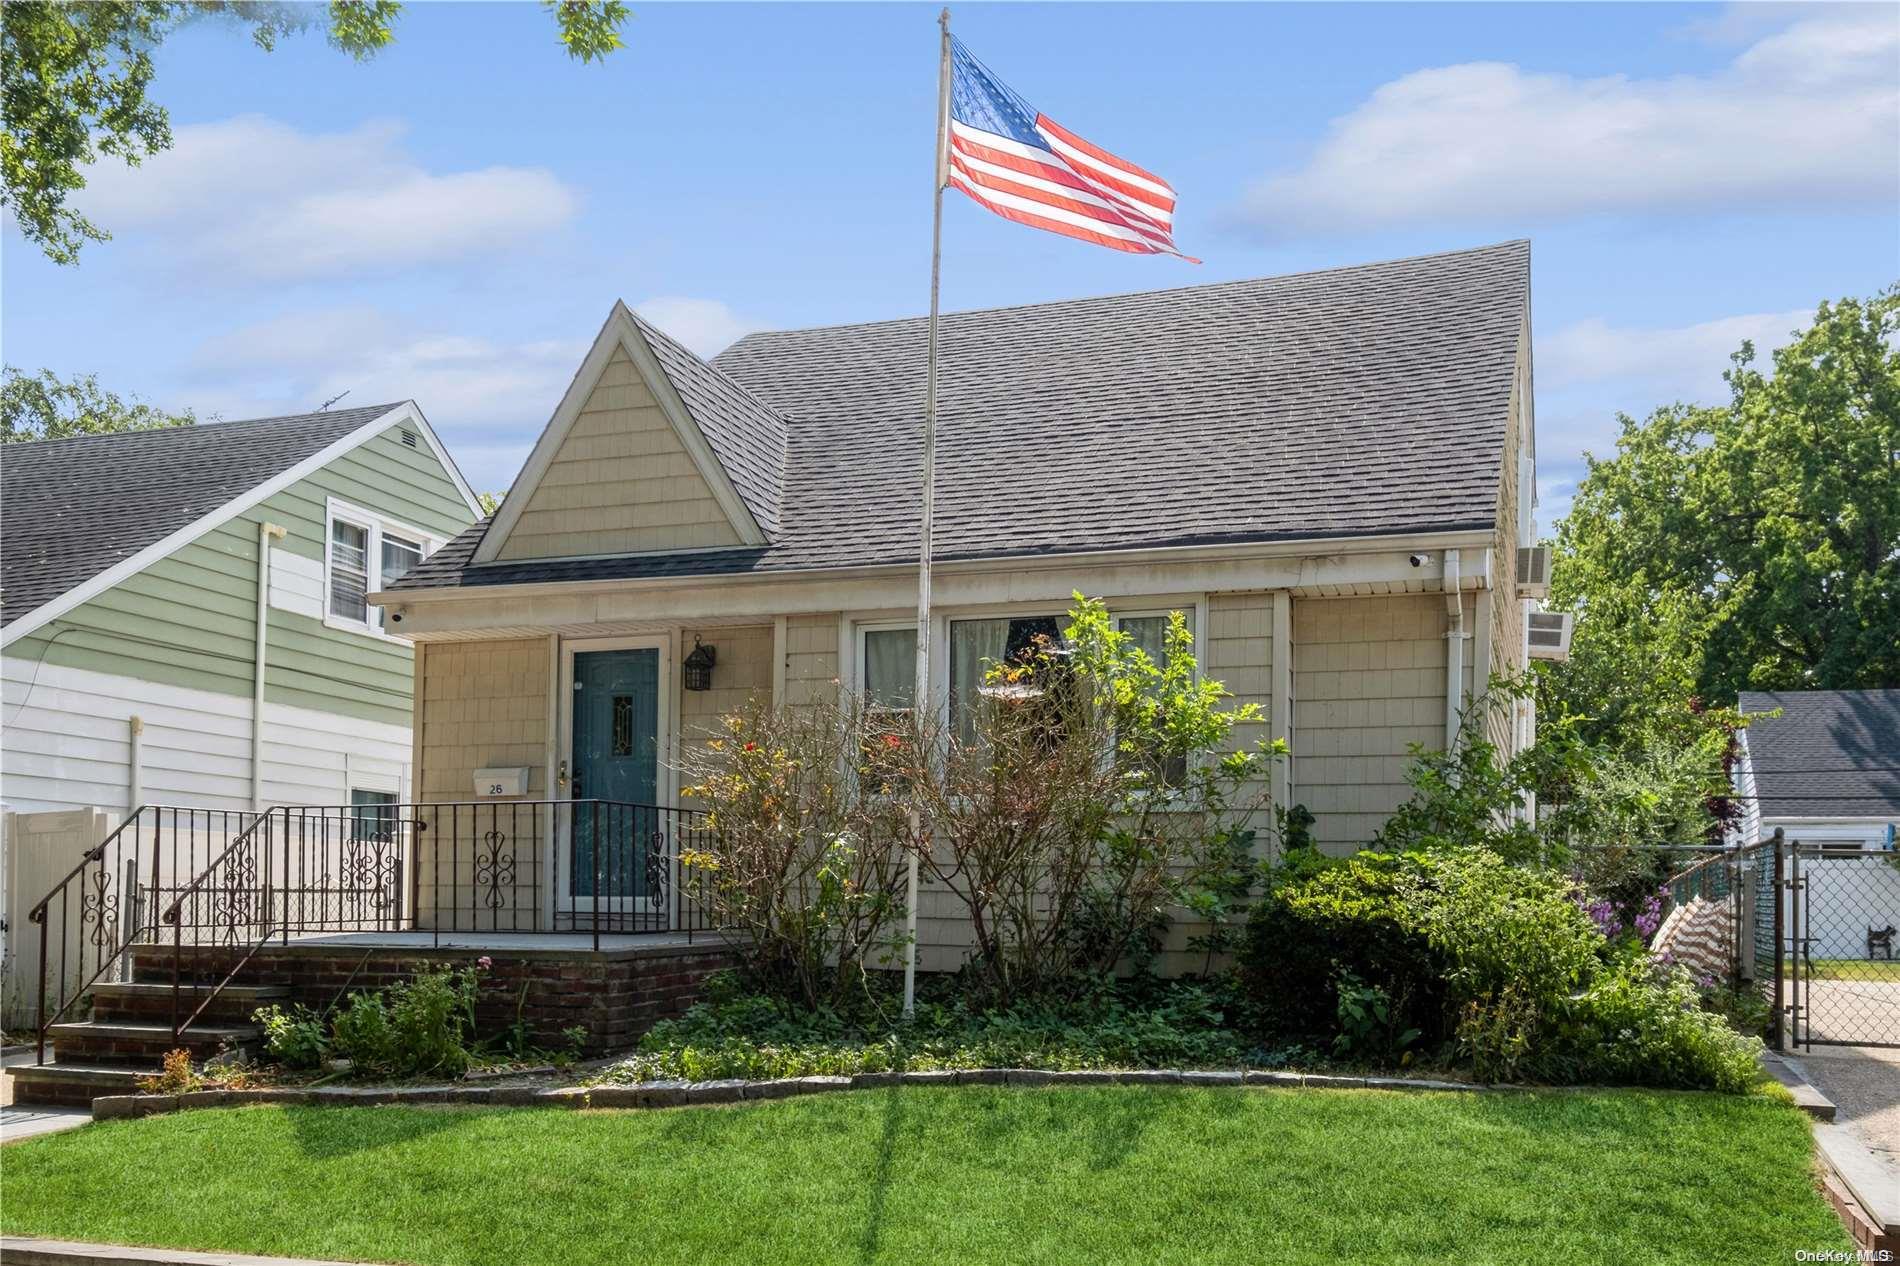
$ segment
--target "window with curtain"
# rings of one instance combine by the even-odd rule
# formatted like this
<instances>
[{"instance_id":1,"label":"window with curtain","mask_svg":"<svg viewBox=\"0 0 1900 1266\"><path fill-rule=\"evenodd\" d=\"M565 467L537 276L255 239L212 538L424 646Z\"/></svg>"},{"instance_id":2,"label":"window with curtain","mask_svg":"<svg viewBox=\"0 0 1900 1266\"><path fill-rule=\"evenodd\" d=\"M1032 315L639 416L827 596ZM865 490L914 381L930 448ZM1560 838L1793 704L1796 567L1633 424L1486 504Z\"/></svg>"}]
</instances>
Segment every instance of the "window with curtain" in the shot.
<instances>
[{"instance_id":1,"label":"window with curtain","mask_svg":"<svg viewBox=\"0 0 1900 1266\"><path fill-rule=\"evenodd\" d=\"M865 631L863 687L868 703L882 709L907 710L914 706L916 663L916 629L910 628L874 629Z\"/></svg>"},{"instance_id":2,"label":"window with curtain","mask_svg":"<svg viewBox=\"0 0 1900 1266\"><path fill-rule=\"evenodd\" d=\"M862 634L862 680L869 730L861 764L869 772L862 784L866 789L889 793L900 790L907 780L906 765L910 754L905 742L910 732L909 715L915 705L916 628L868 629Z\"/></svg>"},{"instance_id":3,"label":"window with curtain","mask_svg":"<svg viewBox=\"0 0 1900 1266\"><path fill-rule=\"evenodd\" d=\"M1051 644L1060 644L1061 616L1029 616L950 621L950 706L952 731L965 743L974 739L974 705L991 664L1024 660L1032 654L1040 638Z\"/></svg>"}]
</instances>

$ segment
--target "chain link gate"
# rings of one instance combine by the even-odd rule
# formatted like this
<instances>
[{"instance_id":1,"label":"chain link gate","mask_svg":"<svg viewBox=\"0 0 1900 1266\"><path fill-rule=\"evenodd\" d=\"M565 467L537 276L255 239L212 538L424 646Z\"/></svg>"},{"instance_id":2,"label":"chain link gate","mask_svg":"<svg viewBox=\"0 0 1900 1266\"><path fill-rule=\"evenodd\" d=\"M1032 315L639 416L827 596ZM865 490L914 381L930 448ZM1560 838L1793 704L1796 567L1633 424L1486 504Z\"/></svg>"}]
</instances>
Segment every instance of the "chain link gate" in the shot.
<instances>
[{"instance_id":1,"label":"chain link gate","mask_svg":"<svg viewBox=\"0 0 1900 1266\"><path fill-rule=\"evenodd\" d=\"M1785 935L1782 972L1786 979L1786 1041L1795 1048L1829 1045L1900 1047L1900 959L1895 956L1896 924L1900 924L1900 854L1851 848L1835 848L1792 841L1780 845Z\"/></svg>"}]
</instances>

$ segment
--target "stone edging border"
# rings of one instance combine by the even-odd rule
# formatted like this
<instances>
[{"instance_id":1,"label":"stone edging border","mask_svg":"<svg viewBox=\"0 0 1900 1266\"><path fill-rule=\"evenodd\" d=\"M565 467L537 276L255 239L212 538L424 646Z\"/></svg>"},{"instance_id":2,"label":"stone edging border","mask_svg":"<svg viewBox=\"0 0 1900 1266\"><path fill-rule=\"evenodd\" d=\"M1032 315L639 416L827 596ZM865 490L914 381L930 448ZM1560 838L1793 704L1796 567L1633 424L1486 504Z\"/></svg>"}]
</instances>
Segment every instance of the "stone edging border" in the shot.
<instances>
[{"instance_id":1,"label":"stone edging border","mask_svg":"<svg viewBox=\"0 0 1900 1266\"><path fill-rule=\"evenodd\" d=\"M769 1080L659 1081L627 1085L576 1086L559 1088L466 1086L270 1088L96 1097L91 1108L95 1119L141 1117L184 1110L263 1104L319 1106L354 1106L392 1104L436 1104L586 1108L653 1108L769 1100L836 1091L910 1085L997 1085L1020 1086L1127 1085L1260 1086L1411 1091L1482 1092L1536 1089L1532 1087L1375 1076L1328 1075L1258 1070L1086 1070L971 1069L865 1073L849 1076L818 1075Z\"/></svg>"}]
</instances>

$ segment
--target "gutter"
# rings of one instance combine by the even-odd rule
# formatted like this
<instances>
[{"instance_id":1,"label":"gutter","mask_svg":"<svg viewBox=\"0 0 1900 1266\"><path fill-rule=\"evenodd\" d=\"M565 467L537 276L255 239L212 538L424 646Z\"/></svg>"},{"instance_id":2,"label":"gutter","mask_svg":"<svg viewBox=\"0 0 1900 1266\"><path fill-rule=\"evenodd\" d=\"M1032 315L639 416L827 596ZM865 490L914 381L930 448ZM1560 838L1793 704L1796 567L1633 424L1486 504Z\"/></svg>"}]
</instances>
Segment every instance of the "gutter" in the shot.
<instances>
[{"instance_id":1,"label":"gutter","mask_svg":"<svg viewBox=\"0 0 1900 1266\"><path fill-rule=\"evenodd\" d=\"M251 736L251 805L253 813L263 810L263 773L262 766L270 569L271 542L285 538L286 528L267 521L260 521L258 528L258 547L253 678L253 720Z\"/></svg>"},{"instance_id":2,"label":"gutter","mask_svg":"<svg viewBox=\"0 0 1900 1266\"><path fill-rule=\"evenodd\" d=\"M1122 550L1089 550L1055 554L1002 556L932 561L933 573L958 575L991 573L1011 575L1029 571L1067 571L1079 566L1178 565L1204 561L1264 562L1388 553L1399 549L1452 550L1459 546L1481 547L1494 539L1493 529L1469 529L1370 536L1293 538L1282 541L1147 547ZM376 591L366 595L369 603L386 607L397 603L492 602L497 598L569 595L603 591L642 591L821 580L912 578L918 566L913 562L669 575L446 585ZM629 557L625 554L525 560L510 565L559 564ZM479 563L464 570L495 565Z\"/></svg>"}]
</instances>

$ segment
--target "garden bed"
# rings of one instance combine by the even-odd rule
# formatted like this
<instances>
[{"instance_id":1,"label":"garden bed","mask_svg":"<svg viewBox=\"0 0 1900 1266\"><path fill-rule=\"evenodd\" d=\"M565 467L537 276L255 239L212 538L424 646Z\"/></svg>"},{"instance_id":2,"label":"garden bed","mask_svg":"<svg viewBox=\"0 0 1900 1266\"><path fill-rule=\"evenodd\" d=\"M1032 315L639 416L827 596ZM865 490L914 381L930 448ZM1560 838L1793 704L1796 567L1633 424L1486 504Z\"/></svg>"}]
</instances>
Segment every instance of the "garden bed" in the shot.
<instances>
[{"instance_id":1,"label":"garden bed","mask_svg":"<svg viewBox=\"0 0 1900 1266\"><path fill-rule=\"evenodd\" d=\"M1564 1092L1501 1094L1251 1091L1184 1086L896 1087L688 1112L520 1112L491 1108L385 1106L343 1113L296 1106L203 1111L98 1126L9 1148L5 1232L177 1247L466 1266L506 1263L979 1260L1000 1262L1313 1261L1559 1260L1569 1262L1789 1260L1796 1250L1845 1250L1848 1242L1815 1186L1807 1124L1796 1110L1766 1098L1659 1092Z\"/></svg>"}]
</instances>

